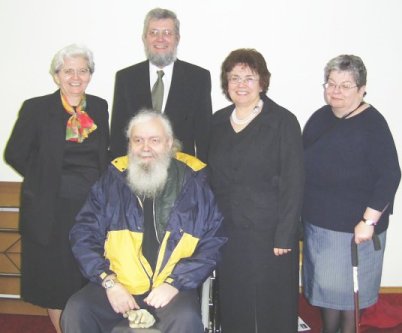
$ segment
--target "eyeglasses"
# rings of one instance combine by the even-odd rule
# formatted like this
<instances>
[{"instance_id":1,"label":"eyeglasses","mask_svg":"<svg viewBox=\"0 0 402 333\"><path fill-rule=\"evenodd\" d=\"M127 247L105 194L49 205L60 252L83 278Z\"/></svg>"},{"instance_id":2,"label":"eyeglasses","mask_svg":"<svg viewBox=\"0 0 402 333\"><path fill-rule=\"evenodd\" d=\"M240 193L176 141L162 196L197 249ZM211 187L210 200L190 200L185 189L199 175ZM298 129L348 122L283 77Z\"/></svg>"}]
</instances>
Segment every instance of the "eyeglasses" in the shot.
<instances>
[{"instance_id":1,"label":"eyeglasses","mask_svg":"<svg viewBox=\"0 0 402 333\"><path fill-rule=\"evenodd\" d=\"M175 34L172 30L166 29L161 30L155 29L153 29L148 31L148 35L153 38L156 38L160 36L167 38L170 38L174 36Z\"/></svg>"},{"instance_id":2,"label":"eyeglasses","mask_svg":"<svg viewBox=\"0 0 402 333\"><path fill-rule=\"evenodd\" d=\"M248 86L252 86L255 82L259 80L259 78L258 77L250 76L242 77L235 75L231 76L230 76L228 80L230 84L237 85L242 84L240 83L247 84Z\"/></svg>"},{"instance_id":3,"label":"eyeglasses","mask_svg":"<svg viewBox=\"0 0 402 333\"><path fill-rule=\"evenodd\" d=\"M349 91L349 90L357 87L357 85L354 85L350 82L343 82L338 85L332 82L328 82L323 84L323 87L327 90L334 91L337 87L341 92L345 92Z\"/></svg>"},{"instance_id":4,"label":"eyeglasses","mask_svg":"<svg viewBox=\"0 0 402 333\"><path fill-rule=\"evenodd\" d=\"M146 144L149 146L157 146L161 144L162 142L162 138L157 136L152 137L148 138L138 137L140 136L136 136L130 140L132 146L136 146L136 147L145 145Z\"/></svg>"},{"instance_id":5,"label":"eyeglasses","mask_svg":"<svg viewBox=\"0 0 402 333\"><path fill-rule=\"evenodd\" d=\"M68 68L64 68L66 69L62 69L61 72L64 76L68 77L72 77L72 76L76 75L80 77L84 77L90 74L90 70L87 68L83 68L75 70L76 69Z\"/></svg>"}]
</instances>

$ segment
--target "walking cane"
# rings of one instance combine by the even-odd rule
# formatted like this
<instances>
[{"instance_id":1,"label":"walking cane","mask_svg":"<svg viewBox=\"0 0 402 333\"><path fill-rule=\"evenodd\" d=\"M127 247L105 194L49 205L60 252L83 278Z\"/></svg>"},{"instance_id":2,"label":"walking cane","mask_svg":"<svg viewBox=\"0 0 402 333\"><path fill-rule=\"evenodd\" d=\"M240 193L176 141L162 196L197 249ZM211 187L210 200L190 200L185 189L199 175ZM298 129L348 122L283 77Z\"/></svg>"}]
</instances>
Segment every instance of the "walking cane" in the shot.
<instances>
[{"instance_id":1,"label":"walking cane","mask_svg":"<svg viewBox=\"0 0 402 333\"><path fill-rule=\"evenodd\" d=\"M360 328L359 324L360 318L359 297L358 274L358 247L354 240L354 237L352 237L351 246L352 263L353 273L353 278L354 300L354 307L355 329L355 333L360 333ZM381 249L380 241L377 234L373 233L373 240L374 248L376 251Z\"/></svg>"},{"instance_id":2,"label":"walking cane","mask_svg":"<svg viewBox=\"0 0 402 333\"><path fill-rule=\"evenodd\" d=\"M355 333L360 333L359 321L360 317L359 300L358 273L358 256L357 245L355 242L354 237L352 237L351 248L352 259L353 279L354 301L354 309L355 329Z\"/></svg>"}]
</instances>

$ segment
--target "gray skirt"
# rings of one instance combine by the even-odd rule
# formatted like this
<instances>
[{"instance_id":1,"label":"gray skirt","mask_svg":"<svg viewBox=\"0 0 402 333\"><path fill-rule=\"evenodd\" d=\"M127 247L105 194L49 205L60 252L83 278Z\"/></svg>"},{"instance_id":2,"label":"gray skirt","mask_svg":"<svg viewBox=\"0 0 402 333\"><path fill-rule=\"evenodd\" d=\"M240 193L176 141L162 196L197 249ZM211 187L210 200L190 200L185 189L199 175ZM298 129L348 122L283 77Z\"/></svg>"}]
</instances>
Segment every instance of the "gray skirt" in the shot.
<instances>
[{"instance_id":1,"label":"gray skirt","mask_svg":"<svg viewBox=\"0 0 402 333\"><path fill-rule=\"evenodd\" d=\"M353 276L351 258L351 245L352 233L338 232L321 228L311 224L305 223L305 231L303 245L303 257L302 274L304 294L310 303L315 306L339 310L354 310ZM372 240L358 245L358 272L359 294L359 305L361 309L369 307L377 302L380 287L384 253L386 238L386 231L377 236L379 237L382 249L375 251Z\"/></svg>"}]
</instances>

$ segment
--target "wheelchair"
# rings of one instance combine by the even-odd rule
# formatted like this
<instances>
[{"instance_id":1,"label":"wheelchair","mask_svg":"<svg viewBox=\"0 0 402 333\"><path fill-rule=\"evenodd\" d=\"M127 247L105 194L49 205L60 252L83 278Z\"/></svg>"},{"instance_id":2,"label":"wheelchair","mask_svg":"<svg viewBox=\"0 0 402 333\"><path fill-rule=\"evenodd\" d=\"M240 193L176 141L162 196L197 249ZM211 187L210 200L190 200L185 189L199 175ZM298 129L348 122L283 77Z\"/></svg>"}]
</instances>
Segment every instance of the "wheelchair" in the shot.
<instances>
[{"instance_id":1,"label":"wheelchair","mask_svg":"<svg viewBox=\"0 0 402 333\"><path fill-rule=\"evenodd\" d=\"M202 285L199 290L200 294L201 312L202 321L204 328L204 333L220 333L221 331L218 302L218 281L216 276L216 272L214 271L209 278L206 279ZM112 331L112 333L160 333L159 329L150 328L146 329L142 328L130 328L127 324L127 320L123 319Z\"/></svg>"}]
</instances>

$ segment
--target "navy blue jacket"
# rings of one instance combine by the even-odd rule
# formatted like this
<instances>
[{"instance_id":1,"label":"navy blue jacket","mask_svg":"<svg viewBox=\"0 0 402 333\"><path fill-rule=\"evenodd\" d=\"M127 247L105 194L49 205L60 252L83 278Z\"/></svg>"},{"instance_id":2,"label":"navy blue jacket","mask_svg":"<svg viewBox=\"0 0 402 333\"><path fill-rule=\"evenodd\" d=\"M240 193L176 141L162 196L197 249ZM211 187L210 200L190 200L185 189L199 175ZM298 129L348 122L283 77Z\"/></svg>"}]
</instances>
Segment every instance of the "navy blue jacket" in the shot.
<instances>
[{"instance_id":1,"label":"navy blue jacket","mask_svg":"<svg viewBox=\"0 0 402 333\"><path fill-rule=\"evenodd\" d=\"M115 161L103 176L94 186L86 203L77 217L77 223L71 230L70 237L73 252L79 263L84 276L96 283L100 283L106 274L115 273L119 281L134 295L140 295L165 282L169 283L181 290L197 288L207 278L215 267L219 256L219 249L227 239L218 235L223 217L218 209L213 195L207 183L204 172L200 171L196 172L176 159L172 159L169 174L175 169L185 169L182 177L168 177L168 187L181 186L168 216L165 232L161 242L155 271L154 272L141 251L144 226L143 212L139 200L127 185L125 168L127 159ZM169 182L173 182L175 186L170 186Z\"/></svg>"}]
</instances>

